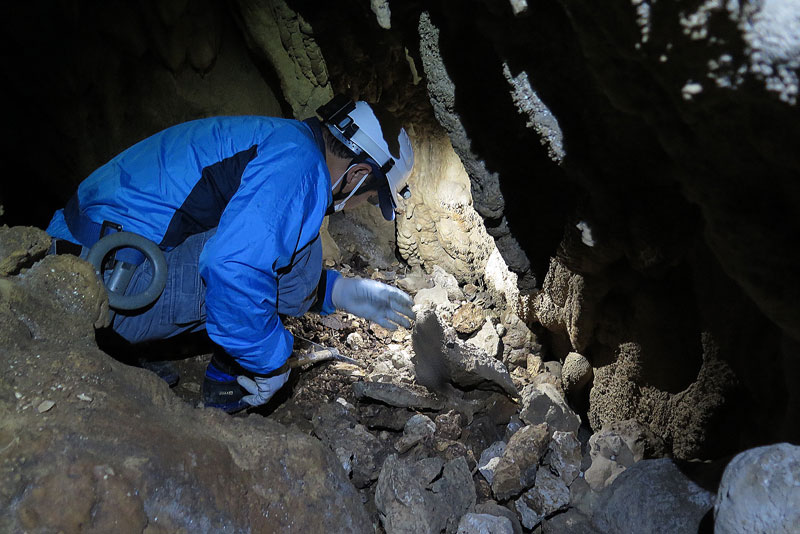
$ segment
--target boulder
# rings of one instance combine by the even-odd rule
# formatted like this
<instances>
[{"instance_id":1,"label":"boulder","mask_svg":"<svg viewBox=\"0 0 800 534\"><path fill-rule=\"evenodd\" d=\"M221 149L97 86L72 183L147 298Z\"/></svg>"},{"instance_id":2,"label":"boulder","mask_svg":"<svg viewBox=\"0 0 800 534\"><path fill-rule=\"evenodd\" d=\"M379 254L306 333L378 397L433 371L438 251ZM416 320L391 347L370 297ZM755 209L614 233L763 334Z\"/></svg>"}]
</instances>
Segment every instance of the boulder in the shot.
<instances>
[{"instance_id":1,"label":"boulder","mask_svg":"<svg viewBox=\"0 0 800 534\"><path fill-rule=\"evenodd\" d=\"M352 482L358 488L362 488L368 485L378 477L380 466L387 453L385 448L380 440L366 429L347 408L338 402L332 402L323 405L318 408L312 419L314 434L335 453Z\"/></svg>"},{"instance_id":2,"label":"boulder","mask_svg":"<svg viewBox=\"0 0 800 534\"><path fill-rule=\"evenodd\" d=\"M581 445L574 433L570 432L554 431L549 446L548 464L558 477L559 476L566 486L570 486L580 473L581 459Z\"/></svg>"},{"instance_id":3,"label":"boulder","mask_svg":"<svg viewBox=\"0 0 800 534\"><path fill-rule=\"evenodd\" d=\"M436 431L436 424L428 417L422 414L417 414L408 419L403 430L403 434L399 440L395 442L394 448L397 452L402 454L422 441L431 439Z\"/></svg>"},{"instance_id":4,"label":"boulder","mask_svg":"<svg viewBox=\"0 0 800 534\"><path fill-rule=\"evenodd\" d=\"M449 300L453 302L458 302L464 300L465 297L463 292L460 288L456 277L446 271L439 265L434 265L431 275L434 285L444 288L447 292Z\"/></svg>"},{"instance_id":5,"label":"boulder","mask_svg":"<svg viewBox=\"0 0 800 534\"><path fill-rule=\"evenodd\" d=\"M480 514L487 514L495 516L499 516L507 518L511 522L513 531L514 534L523 534L522 527L517 514L509 508L498 504L494 501L491 500L478 504L474 508L474 512Z\"/></svg>"},{"instance_id":6,"label":"boulder","mask_svg":"<svg viewBox=\"0 0 800 534\"><path fill-rule=\"evenodd\" d=\"M550 440L550 430L546 424L526 426L517 431L509 440L495 468L491 486L496 498L502 501L514 497L533 485L536 479L539 463L546 451Z\"/></svg>"},{"instance_id":7,"label":"boulder","mask_svg":"<svg viewBox=\"0 0 800 534\"><path fill-rule=\"evenodd\" d=\"M554 429L577 434L581 419L568 406L562 396L555 387L547 383L526 386L521 392L522 406L519 417L527 424L531 425L546 423Z\"/></svg>"},{"instance_id":8,"label":"boulder","mask_svg":"<svg viewBox=\"0 0 800 534\"><path fill-rule=\"evenodd\" d=\"M18 273L21 268L29 265L35 261L41 259L47 252L51 244L51 238L47 233L37 228L29 227L9 227L4 225L0 227L0 277Z\"/></svg>"},{"instance_id":9,"label":"boulder","mask_svg":"<svg viewBox=\"0 0 800 534\"><path fill-rule=\"evenodd\" d=\"M453 316L452 321L454 329L460 334L467 335L471 335L478 331L485 322L485 318L481 308L470 302L460 306Z\"/></svg>"},{"instance_id":10,"label":"boulder","mask_svg":"<svg viewBox=\"0 0 800 534\"><path fill-rule=\"evenodd\" d=\"M506 448L506 442L502 441L498 441L493 444L482 452L478 464L479 471L490 485L493 482L495 470Z\"/></svg>"},{"instance_id":11,"label":"boulder","mask_svg":"<svg viewBox=\"0 0 800 534\"><path fill-rule=\"evenodd\" d=\"M562 381L565 392L570 395L574 395L580 392L591 380L593 375L593 371L590 363L584 356L576 352L570 352L565 358L562 368Z\"/></svg>"},{"instance_id":12,"label":"boulder","mask_svg":"<svg viewBox=\"0 0 800 534\"><path fill-rule=\"evenodd\" d=\"M501 344L500 337L491 321L487 319L481 328L475 335L468 339L466 343L475 347L486 353L490 358L495 359L499 356Z\"/></svg>"},{"instance_id":13,"label":"boulder","mask_svg":"<svg viewBox=\"0 0 800 534\"><path fill-rule=\"evenodd\" d=\"M0 447L4 460L0 476L0 531L7 532L250 531L323 532L333 524L348 532L373 532L372 525L359 496L333 452L316 439L259 416L231 417L217 409L196 409L177 398L155 374L117 362L99 350L94 342L94 325L107 313L106 296L91 267L76 257L48 256L20 275L0 279L0 339L4 361L0 383Z\"/></svg>"},{"instance_id":14,"label":"boulder","mask_svg":"<svg viewBox=\"0 0 800 534\"><path fill-rule=\"evenodd\" d=\"M384 529L387 533L398 534L418 534L422 532L440 532L446 528L455 529L458 520L476 501L475 489L467 462L462 456L446 463L437 458L426 458L419 460L401 460L393 453L386 460L381 471L375 490L375 502ZM332 524L319 532L329 530Z\"/></svg>"},{"instance_id":15,"label":"boulder","mask_svg":"<svg viewBox=\"0 0 800 534\"><path fill-rule=\"evenodd\" d=\"M566 508L569 504L570 493L567 487L561 479L545 468L537 472L535 485L515 501L515 506L521 519L522 525L529 529L536 527L544 518Z\"/></svg>"},{"instance_id":16,"label":"boulder","mask_svg":"<svg viewBox=\"0 0 800 534\"><path fill-rule=\"evenodd\" d=\"M506 367L499 361L489 356L483 351L460 340L452 328L446 328L437 314L432 311L425 311L418 316L412 332L412 342L414 350L413 360L418 382L435 390L441 390L443 385L450 383L466 388L499 389L514 397L518 394Z\"/></svg>"},{"instance_id":17,"label":"boulder","mask_svg":"<svg viewBox=\"0 0 800 534\"><path fill-rule=\"evenodd\" d=\"M585 471L585 480L594 491L599 491L613 482L616 477L626 469L642 459L660 456L664 454L664 442L636 420L627 420L610 424L591 436L589 440L589 452L591 460L591 466Z\"/></svg>"},{"instance_id":18,"label":"boulder","mask_svg":"<svg viewBox=\"0 0 800 534\"><path fill-rule=\"evenodd\" d=\"M427 309L442 310L446 312L451 312L454 306L449 300L447 290L439 285L434 287L421 289L414 295L414 306L423 309Z\"/></svg>"},{"instance_id":19,"label":"boulder","mask_svg":"<svg viewBox=\"0 0 800 534\"><path fill-rule=\"evenodd\" d=\"M756 532L767 532L777 534L797 533L800 523L800 446L781 443L744 451L733 458L724 471L714 506L715 532L721 534L740 534Z\"/></svg>"},{"instance_id":20,"label":"boulder","mask_svg":"<svg viewBox=\"0 0 800 534\"><path fill-rule=\"evenodd\" d=\"M636 531L657 534L663 534L681 532L698 532L701 521L713 504L714 495L700 487L682 473L671 459L644 460L627 469L603 492L592 519L593 525L599 530L608 534L626 534L631 532L631 526L636 525Z\"/></svg>"},{"instance_id":21,"label":"boulder","mask_svg":"<svg viewBox=\"0 0 800 534\"><path fill-rule=\"evenodd\" d=\"M353 393L359 399L370 399L379 401L396 407L421 409L426 410L440 410L444 408L444 402L428 394L424 389L379 382L357 382L353 384Z\"/></svg>"}]
</instances>

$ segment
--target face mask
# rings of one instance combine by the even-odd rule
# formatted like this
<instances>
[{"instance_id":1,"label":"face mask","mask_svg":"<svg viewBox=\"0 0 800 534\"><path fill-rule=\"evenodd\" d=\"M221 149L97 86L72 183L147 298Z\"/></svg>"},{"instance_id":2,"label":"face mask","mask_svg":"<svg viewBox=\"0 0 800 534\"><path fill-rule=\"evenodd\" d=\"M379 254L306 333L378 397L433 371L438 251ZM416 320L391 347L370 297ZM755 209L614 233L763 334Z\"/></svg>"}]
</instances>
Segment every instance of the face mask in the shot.
<instances>
[{"instance_id":1,"label":"face mask","mask_svg":"<svg viewBox=\"0 0 800 534\"><path fill-rule=\"evenodd\" d=\"M342 210L347 202L358 190L365 180L369 177L369 173L366 173L359 182L348 195L346 198L339 203L334 205L334 212L338 212ZM332 187L332 191L336 189L342 180L349 170L353 168L356 164L353 164L342 174Z\"/></svg>"}]
</instances>

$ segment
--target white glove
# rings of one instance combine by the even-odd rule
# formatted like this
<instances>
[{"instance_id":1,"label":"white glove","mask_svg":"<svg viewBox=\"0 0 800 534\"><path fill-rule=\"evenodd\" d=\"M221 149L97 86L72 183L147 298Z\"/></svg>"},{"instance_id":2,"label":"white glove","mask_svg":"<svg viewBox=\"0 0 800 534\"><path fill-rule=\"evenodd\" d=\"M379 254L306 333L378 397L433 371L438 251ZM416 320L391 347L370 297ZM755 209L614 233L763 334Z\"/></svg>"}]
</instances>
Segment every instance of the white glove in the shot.
<instances>
[{"instance_id":1,"label":"white glove","mask_svg":"<svg viewBox=\"0 0 800 534\"><path fill-rule=\"evenodd\" d=\"M271 377L256 377L253 379L243 375L237 376L237 382L252 395L242 397L242 401L252 406L259 406L267 403L278 390L285 384L289 377L290 371L289 369L285 373Z\"/></svg>"},{"instance_id":2,"label":"white glove","mask_svg":"<svg viewBox=\"0 0 800 534\"><path fill-rule=\"evenodd\" d=\"M395 330L398 325L408 328L412 327L409 319L416 317L412 310L413 302L409 296L401 290L383 283L368 279L338 277L332 286L331 301L336 308L377 323L386 329Z\"/></svg>"}]
</instances>

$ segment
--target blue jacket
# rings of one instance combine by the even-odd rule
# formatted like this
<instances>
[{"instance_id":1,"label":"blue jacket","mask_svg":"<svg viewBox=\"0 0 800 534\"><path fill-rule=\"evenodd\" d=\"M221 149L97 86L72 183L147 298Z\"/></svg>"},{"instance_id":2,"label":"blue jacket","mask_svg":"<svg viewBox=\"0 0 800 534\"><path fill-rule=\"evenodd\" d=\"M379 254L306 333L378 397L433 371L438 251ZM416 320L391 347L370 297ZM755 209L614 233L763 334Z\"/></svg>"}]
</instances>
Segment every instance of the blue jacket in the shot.
<instances>
[{"instance_id":1,"label":"blue jacket","mask_svg":"<svg viewBox=\"0 0 800 534\"><path fill-rule=\"evenodd\" d=\"M330 288L339 273L328 271L322 277L322 255L319 231L331 199L331 182L324 155L324 146L314 124L285 119L249 116L201 119L171 127L132 146L92 173L79 187L64 216L59 209L47 230L55 237L90 246L71 218L98 224L106 220L121 224L125 230L141 234L168 250L180 244L187 236L218 227L201 254L199 269L206 286L207 330L210 338L227 350L243 367L257 373L267 373L281 366L292 352L293 337L283 326L278 314L302 315L318 300L318 310L328 314L334 309L330 301Z\"/></svg>"}]
</instances>

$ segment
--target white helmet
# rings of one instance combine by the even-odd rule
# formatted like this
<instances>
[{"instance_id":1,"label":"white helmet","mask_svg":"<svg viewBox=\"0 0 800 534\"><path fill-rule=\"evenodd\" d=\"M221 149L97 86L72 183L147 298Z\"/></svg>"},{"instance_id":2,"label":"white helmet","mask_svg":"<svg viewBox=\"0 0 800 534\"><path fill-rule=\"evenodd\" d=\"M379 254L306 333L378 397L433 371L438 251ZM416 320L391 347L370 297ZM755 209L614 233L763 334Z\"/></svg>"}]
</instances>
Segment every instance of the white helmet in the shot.
<instances>
[{"instance_id":1,"label":"white helmet","mask_svg":"<svg viewBox=\"0 0 800 534\"><path fill-rule=\"evenodd\" d=\"M372 174L378 179L377 190L382 214L386 220L394 220L394 211L398 204L401 196L407 199L410 195L407 184L414 162L414 155L410 140L404 128L395 125L391 117L383 117L380 122L372 106L362 101L354 102L346 97L339 95L317 110L323 122L334 136L357 155L357 159L372 166Z\"/></svg>"}]
</instances>

